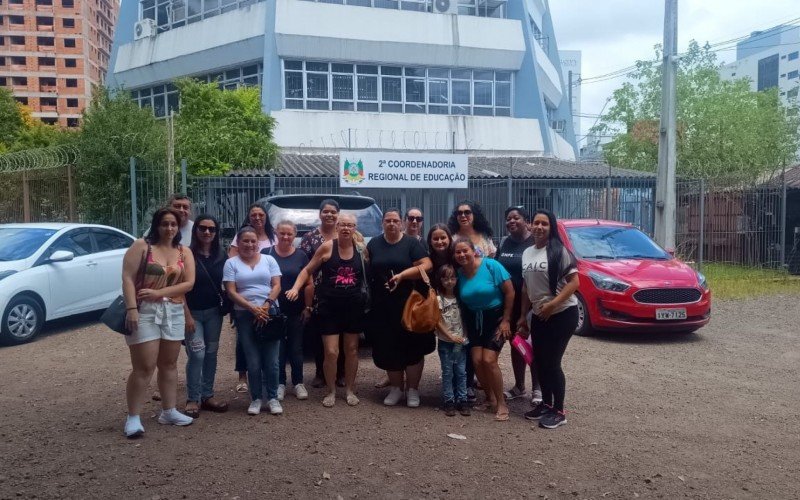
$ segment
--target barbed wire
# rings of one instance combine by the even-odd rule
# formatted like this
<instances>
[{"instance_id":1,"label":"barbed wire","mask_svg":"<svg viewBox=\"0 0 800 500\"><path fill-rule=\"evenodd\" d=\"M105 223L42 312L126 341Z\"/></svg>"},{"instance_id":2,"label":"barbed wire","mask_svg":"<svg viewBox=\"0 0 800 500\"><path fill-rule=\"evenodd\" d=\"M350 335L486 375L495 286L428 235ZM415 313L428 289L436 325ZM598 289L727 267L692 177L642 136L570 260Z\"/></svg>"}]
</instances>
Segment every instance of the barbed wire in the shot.
<instances>
[{"instance_id":1,"label":"barbed wire","mask_svg":"<svg viewBox=\"0 0 800 500\"><path fill-rule=\"evenodd\" d=\"M70 145L62 145L50 147L26 150L10 153L0 154L0 173L17 172L59 168L73 166L78 162L79 154L77 147Z\"/></svg>"}]
</instances>

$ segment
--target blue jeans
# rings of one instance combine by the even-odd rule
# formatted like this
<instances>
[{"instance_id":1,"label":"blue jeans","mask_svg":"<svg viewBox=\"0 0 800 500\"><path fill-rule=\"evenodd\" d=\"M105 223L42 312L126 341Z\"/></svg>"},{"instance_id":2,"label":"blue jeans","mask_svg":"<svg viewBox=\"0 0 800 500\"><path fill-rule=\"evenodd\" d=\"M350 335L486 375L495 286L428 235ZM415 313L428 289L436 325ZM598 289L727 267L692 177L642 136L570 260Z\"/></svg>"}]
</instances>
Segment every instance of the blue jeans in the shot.
<instances>
[{"instance_id":1,"label":"blue jeans","mask_svg":"<svg viewBox=\"0 0 800 500\"><path fill-rule=\"evenodd\" d=\"M279 383L285 386L287 381L286 368L287 357L290 364L292 385L303 384L303 338L304 326L300 315L295 315L287 316L286 329L287 337L281 340L279 367Z\"/></svg>"},{"instance_id":2,"label":"blue jeans","mask_svg":"<svg viewBox=\"0 0 800 500\"><path fill-rule=\"evenodd\" d=\"M468 346L460 345L454 343L438 340L438 353L441 361L442 377L442 397L444 403L464 403L467 399L467 390L466 369Z\"/></svg>"},{"instance_id":3,"label":"blue jeans","mask_svg":"<svg viewBox=\"0 0 800 500\"><path fill-rule=\"evenodd\" d=\"M238 339L241 343L247 366L249 391L250 389L251 400L262 399L268 400L277 398L277 389L278 385L280 340L268 341L261 340L255 337L253 325L254 316L248 311L236 310L234 314L236 318ZM266 388L266 398L262 397Z\"/></svg>"},{"instance_id":4,"label":"blue jeans","mask_svg":"<svg viewBox=\"0 0 800 500\"><path fill-rule=\"evenodd\" d=\"M189 311L195 322L195 331L193 335L187 336L186 343L187 360L186 371L187 401L198 402L213 397L213 390L217 366L217 355L223 318L218 307L209 309Z\"/></svg>"}]
</instances>

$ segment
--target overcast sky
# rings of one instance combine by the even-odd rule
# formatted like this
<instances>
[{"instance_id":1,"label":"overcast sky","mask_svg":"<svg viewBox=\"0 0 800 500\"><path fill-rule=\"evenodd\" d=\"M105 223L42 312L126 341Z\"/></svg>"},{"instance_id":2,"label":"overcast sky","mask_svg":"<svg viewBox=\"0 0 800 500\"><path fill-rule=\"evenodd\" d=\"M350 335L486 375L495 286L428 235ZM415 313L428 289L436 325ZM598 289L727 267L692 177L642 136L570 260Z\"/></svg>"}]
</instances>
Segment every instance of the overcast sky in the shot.
<instances>
[{"instance_id":1,"label":"overcast sky","mask_svg":"<svg viewBox=\"0 0 800 500\"><path fill-rule=\"evenodd\" d=\"M548 0L560 50L582 50L582 78L605 74L630 65L639 59L650 59L654 55L653 46L663 41L664 0ZM685 50L690 40L695 39L702 44L707 41L714 43L738 37L800 17L800 0L769 0L757 2L741 0L678 0L678 51ZM598 114L609 96L625 79L616 79L594 83L587 82L581 86L582 97L581 114ZM735 60L735 49L718 53L718 60L728 62ZM584 135L595 122L594 118L582 118L580 135Z\"/></svg>"}]
</instances>

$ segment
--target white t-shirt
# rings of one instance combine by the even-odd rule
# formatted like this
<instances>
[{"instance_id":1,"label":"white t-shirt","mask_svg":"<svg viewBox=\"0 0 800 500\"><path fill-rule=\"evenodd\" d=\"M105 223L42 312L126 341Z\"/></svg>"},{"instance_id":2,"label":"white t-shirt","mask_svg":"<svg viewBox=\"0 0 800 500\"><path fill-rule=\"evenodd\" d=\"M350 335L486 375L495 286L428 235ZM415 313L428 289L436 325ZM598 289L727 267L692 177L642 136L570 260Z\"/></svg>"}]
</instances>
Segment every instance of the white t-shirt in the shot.
<instances>
[{"instance_id":1,"label":"white t-shirt","mask_svg":"<svg viewBox=\"0 0 800 500\"><path fill-rule=\"evenodd\" d=\"M442 318L453 336L457 338L465 338L460 309L456 297L448 298L438 295L437 298ZM441 341L449 342L451 341L443 336L437 329L437 336Z\"/></svg>"},{"instance_id":2,"label":"white t-shirt","mask_svg":"<svg viewBox=\"0 0 800 500\"><path fill-rule=\"evenodd\" d=\"M193 221L188 219L187 223L179 228L181 235L181 239L180 244L189 247L191 243L192 232L193 228ZM149 234L149 228L143 233L143 238L146 238Z\"/></svg>"},{"instance_id":3,"label":"white t-shirt","mask_svg":"<svg viewBox=\"0 0 800 500\"><path fill-rule=\"evenodd\" d=\"M532 304L533 313L538 314L543 303L551 300L555 297L550 290L546 247L539 249L534 245L525 249L522 255L522 272L523 280L527 288L528 296ZM570 258L568 251L564 248L561 260L561 278L557 281L556 292L560 292L566 283L565 277L577 272L576 268L569 268ZM561 312L569 307L577 305L577 299L573 294L552 312L555 314Z\"/></svg>"},{"instance_id":4,"label":"white t-shirt","mask_svg":"<svg viewBox=\"0 0 800 500\"><path fill-rule=\"evenodd\" d=\"M271 279L276 276L282 276L278 263L273 257L268 255L258 254L260 261L252 268L237 256L229 259L225 262L223 270L223 282L234 282L236 286L236 291L252 304L259 307L264 304L272 290ZM235 303L234 309L239 310L245 309Z\"/></svg>"}]
</instances>

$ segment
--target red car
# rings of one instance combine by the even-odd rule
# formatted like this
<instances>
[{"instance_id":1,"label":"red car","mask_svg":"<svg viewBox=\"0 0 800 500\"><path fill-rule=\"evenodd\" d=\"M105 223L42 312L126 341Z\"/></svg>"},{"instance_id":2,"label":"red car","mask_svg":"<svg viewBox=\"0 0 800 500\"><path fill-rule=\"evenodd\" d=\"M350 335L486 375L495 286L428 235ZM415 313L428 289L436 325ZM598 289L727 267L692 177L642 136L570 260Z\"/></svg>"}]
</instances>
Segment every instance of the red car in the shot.
<instances>
[{"instance_id":1,"label":"red car","mask_svg":"<svg viewBox=\"0 0 800 500\"><path fill-rule=\"evenodd\" d=\"M709 322L711 307L711 294L704 276L665 251L645 234L630 224L611 221L585 220L560 220L559 229L562 239L577 258L580 284L578 294L579 322L575 334L588 336L595 330L662 331L693 332Z\"/></svg>"}]
</instances>

